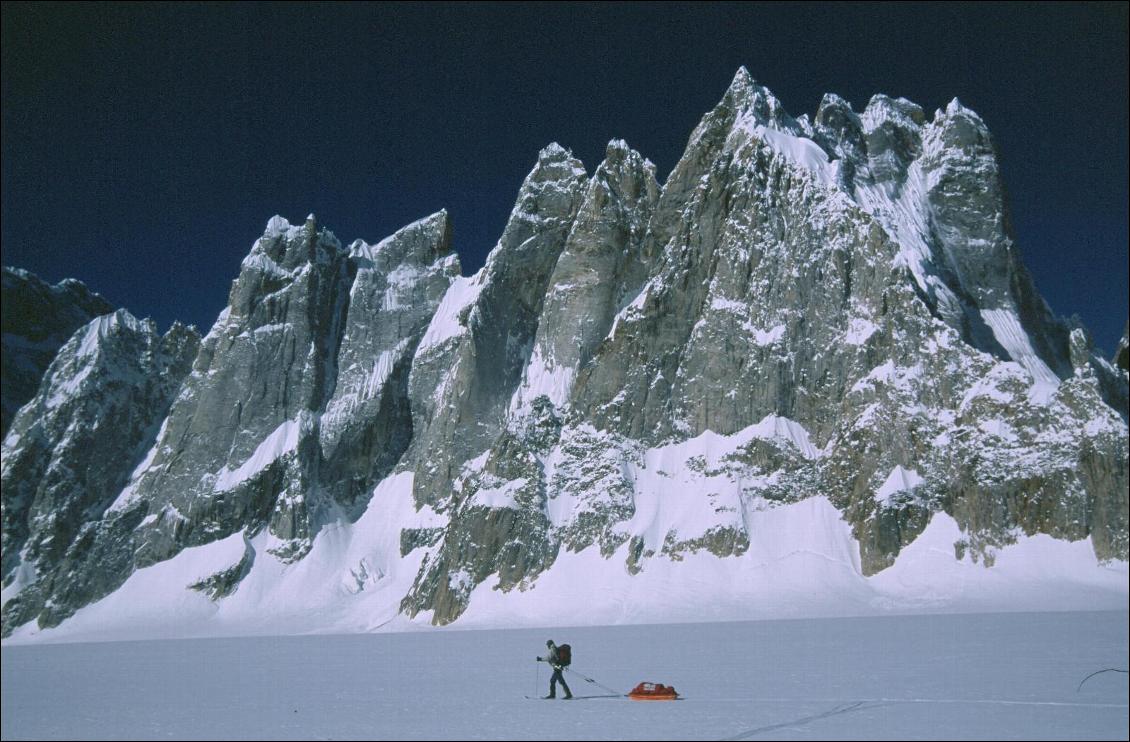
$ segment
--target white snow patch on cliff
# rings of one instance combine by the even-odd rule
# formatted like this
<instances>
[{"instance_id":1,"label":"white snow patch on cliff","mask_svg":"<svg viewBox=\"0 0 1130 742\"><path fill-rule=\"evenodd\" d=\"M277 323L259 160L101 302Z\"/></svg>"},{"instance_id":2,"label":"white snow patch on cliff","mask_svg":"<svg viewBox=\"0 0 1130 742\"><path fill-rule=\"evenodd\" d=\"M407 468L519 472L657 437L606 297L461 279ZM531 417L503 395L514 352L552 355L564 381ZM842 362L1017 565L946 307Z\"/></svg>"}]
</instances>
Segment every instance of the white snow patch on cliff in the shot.
<instances>
[{"instance_id":1,"label":"white snow patch on cliff","mask_svg":"<svg viewBox=\"0 0 1130 742\"><path fill-rule=\"evenodd\" d=\"M313 415L303 412L297 419L284 421L258 445L254 453L234 470L226 466L217 473L213 491L219 492L231 489L254 476L288 453L296 449L303 433L308 431L313 426Z\"/></svg>"},{"instance_id":2,"label":"white snow patch on cliff","mask_svg":"<svg viewBox=\"0 0 1130 742\"><path fill-rule=\"evenodd\" d=\"M456 277L446 292L417 349L417 354L422 354L467 331L466 327L459 321L460 314L477 300L482 288L483 270L470 277Z\"/></svg>"},{"instance_id":3,"label":"white snow patch on cliff","mask_svg":"<svg viewBox=\"0 0 1130 742\"><path fill-rule=\"evenodd\" d=\"M915 469L907 469L897 464L891 471L874 495L875 501L883 505L887 504L893 495L903 492L912 490L925 481Z\"/></svg>"}]
</instances>

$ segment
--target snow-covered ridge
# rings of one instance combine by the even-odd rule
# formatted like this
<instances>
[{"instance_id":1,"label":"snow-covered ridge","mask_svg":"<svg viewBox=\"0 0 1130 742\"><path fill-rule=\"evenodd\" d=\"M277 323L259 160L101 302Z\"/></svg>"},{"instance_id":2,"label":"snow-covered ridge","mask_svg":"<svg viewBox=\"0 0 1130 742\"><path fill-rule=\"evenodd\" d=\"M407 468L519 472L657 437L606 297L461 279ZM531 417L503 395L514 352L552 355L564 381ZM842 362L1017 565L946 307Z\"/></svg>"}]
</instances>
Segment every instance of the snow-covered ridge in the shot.
<instances>
[{"instance_id":1,"label":"snow-covered ridge","mask_svg":"<svg viewBox=\"0 0 1130 742\"><path fill-rule=\"evenodd\" d=\"M93 355L108 336L122 327L137 333L141 331L141 322L125 309L120 309L112 313L97 318L88 325L77 350L77 356L82 357Z\"/></svg>"}]
</instances>

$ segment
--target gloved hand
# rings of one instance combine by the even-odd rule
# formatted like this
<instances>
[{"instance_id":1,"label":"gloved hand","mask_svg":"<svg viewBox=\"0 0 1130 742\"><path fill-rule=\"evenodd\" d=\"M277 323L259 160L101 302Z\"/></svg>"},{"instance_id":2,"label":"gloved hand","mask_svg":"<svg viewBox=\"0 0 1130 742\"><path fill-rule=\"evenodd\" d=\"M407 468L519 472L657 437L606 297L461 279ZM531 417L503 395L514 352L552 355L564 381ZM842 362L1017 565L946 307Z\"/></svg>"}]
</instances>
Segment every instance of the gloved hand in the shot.
<instances>
[{"instance_id":1,"label":"gloved hand","mask_svg":"<svg viewBox=\"0 0 1130 742\"><path fill-rule=\"evenodd\" d=\"M536 657L536 661L540 661L539 662L543 661L543 659L541 656L537 656L539 657Z\"/></svg>"}]
</instances>

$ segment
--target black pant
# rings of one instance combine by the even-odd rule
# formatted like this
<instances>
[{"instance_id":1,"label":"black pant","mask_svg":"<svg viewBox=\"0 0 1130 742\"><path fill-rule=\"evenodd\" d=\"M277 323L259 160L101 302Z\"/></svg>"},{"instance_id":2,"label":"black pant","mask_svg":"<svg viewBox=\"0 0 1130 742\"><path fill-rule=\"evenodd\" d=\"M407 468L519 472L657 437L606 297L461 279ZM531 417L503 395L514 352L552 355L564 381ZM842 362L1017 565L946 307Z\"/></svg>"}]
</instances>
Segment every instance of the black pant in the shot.
<instances>
[{"instance_id":1,"label":"black pant","mask_svg":"<svg viewBox=\"0 0 1130 742\"><path fill-rule=\"evenodd\" d=\"M556 684L560 682L567 698L572 696L571 692L565 680L562 672L562 668L558 666L554 666L554 671L551 677L549 698L550 696L552 698L556 696Z\"/></svg>"}]
</instances>

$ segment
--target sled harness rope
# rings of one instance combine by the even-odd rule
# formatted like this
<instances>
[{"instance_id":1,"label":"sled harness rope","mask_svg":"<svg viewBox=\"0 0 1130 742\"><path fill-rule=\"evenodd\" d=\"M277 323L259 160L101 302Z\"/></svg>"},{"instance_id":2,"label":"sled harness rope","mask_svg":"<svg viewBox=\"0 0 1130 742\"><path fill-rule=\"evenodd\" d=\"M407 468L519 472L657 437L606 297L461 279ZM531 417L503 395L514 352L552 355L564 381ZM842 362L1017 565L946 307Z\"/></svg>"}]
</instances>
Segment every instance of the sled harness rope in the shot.
<instances>
[{"instance_id":1,"label":"sled harness rope","mask_svg":"<svg viewBox=\"0 0 1130 742\"><path fill-rule=\"evenodd\" d=\"M1080 683L1076 691L1079 692L1086 681L1096 675L1108 672L1116 672L1125 674L1129 674L1127 670L1114 668L1108 668L1094 672L1085 677Z\"/></svg>"},{"instance_id":2,"label":"sled harness rope","mask_svg":"<svg viewBox=\"0 0 1130 742\"><path fill-rule=\"evenodd\" d=\"M577 676L589 683L593 684L606 691L616 697L624 697L626 694L621 693L602 684L592 678L586 676L574 670L570 667L565 667L564 669Z\"/></svg>"}]
</instances>

